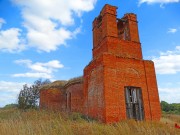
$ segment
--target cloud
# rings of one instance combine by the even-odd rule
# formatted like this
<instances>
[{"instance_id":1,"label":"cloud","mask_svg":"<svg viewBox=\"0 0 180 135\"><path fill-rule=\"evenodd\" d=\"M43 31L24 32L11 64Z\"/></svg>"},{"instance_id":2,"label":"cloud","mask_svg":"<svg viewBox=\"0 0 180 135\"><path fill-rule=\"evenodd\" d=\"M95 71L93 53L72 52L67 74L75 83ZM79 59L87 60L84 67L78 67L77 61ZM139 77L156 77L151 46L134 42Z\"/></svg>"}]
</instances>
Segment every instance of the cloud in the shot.
<instances>
[{"instance_id":1,"label":"cloud","mask_svg":"<svg viewBox=\"0 0 180 135\"><path fill-rule=\"evenodd\" d=\"M180 46L176 46L175 50L171 51L161 52L159 57L154 57L153 60L155 62L155 66L157 74L175 74L179 72L180 72Z\"/></svg>"},{"instance_id":2,"label":"cloud","mask_svg":"<svg viewBox=\"0 0 180 135\"><path fill-rule=\"evenodd\" d=\"M27 83L13 82L0 81L0 94L1 92L0 97L0 107L2 107L6 105L6 104L15 103L17 100L17 96L20 90L21 90L23 85Z\"/></svg>"},{"instance_id":3,"label":"cloud","mask_svg":"<svg viewBox=\"0 0 180 135\"><path fill-rule=\"evenodd\" d=\"M3 92L1 91L6 92L14 92L12 93L16 92L15 93L19 92L22 87L25 83L13 82L0 81L0 92Z\"/></svg>"},{"instance_id":4,"label":"cloud","mask_svg":"<svg viewBox=\"0 0 180 135\"><path fill-rule=\"evenodd\" d=\"M13 77L22 77L35 78L44 78L51 79L52 77L52 75L48 73L40 73L42 72L37 73L39 72L35 73L27 72L29 73L24 73L14 74Z\"/></svg>"},{"instance_id":5,"label":"cloud","mask_svg":"<svg viewBox=\"0 0 180 135\"><path fill-rule=\"evenodd\" d=\"M177 31L177 29L173 28L169 28L168 33L176 33Z\"/></svg>"},{"instance_id":6,"label":"cloud","mask_svg":"<svg viewBox=\"0 0 180 135\"><path fill-rule=\"evenodd\" d=\"M167 102L170 103L179 103L180 91L179 93L180 89L180 88L159 88L160 101L161 100L162 102L162 100Z\"/></svg>"},{"instance_id":7,"label":"cloud","mask_svg":"<svg viewBox=\"0 0 180 135\"><path fill-rule=\"evenodd\" d=\"M62 65L58 60L52 60L48 62L44 63L42 63L38 62L34 63L30 60L25 59L25 60L23 59L21 60L19 60L13 61L17 64L22 65L26 67L32 71L25 73L23 73L13 74L13 77L23 77L38 78L43 78L52 79L53 77L53 72L57 71L56 70L64 67L63 63Z\"/></svg>"},{"instance_id":8,"label":"cloud","mask_svg":"<svg viewBox=\"0 0 180 135\"><path fill-rule=\"evenodd\" d=\"M180 2L180 0L139 0L139 5L143 4L144 3L151 4L160 3L162 7L163 4L173 3L177 3Z\"/></svg>"},{"instance_id":9,"label":"cloud","mask_svg":"<svg viewBox=\"0 0 180 135\"><path fill-rule=\"evenodd\" d=\"M2 26L5 22L6 24L6 21L2 18L0 18L0 30Z\"/></svg>"},{"instance_id":10,"label":"cloud","mask_svg":"<svg viewBox=\"0 0 180 135\"><path fill-rule=\"evenodd\" d=\"M0 51L11 52L19 52L25 49L24 41L21 37L21 30L17 28L11 28L7 30L1 30L0 33Z\"/></svg>"},{"instance_id":11,"label":"cloud","mask_svg":"<svg viewBox=\"0 0 180 135\"><path fill-rule=\"evenodd\" d=\"M56 50L60 45L65 45L68 39L72 39L75 35L79 33L79 26L78 26L73 30L69 30L71 26L75 24L75 17L76 19L81 17L83 12L87 12L92 10L97 0L53 0L53 2L50 0L30 0L26 1L20 0L12 0L13 2L21 8L22 16L24 20L23 25L27 30L27 35L28 45L36 48L40 51L44 51L48 52Z\"/></svg>"}]
</instances>

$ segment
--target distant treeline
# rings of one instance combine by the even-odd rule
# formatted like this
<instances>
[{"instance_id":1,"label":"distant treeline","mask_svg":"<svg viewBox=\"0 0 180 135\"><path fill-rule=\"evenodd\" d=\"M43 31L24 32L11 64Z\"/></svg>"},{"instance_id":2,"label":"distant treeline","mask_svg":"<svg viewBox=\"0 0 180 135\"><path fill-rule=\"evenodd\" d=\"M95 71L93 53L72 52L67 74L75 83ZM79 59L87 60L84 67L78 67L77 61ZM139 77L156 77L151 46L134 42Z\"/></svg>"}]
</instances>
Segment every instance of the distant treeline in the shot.
<instances>
[{"instance_id":1,"label":"distant treeline","mask_svg":"<svg viewBox=\"0 0 180 135\"><path fill-rule=\"evenodd\" d=\"M161 101L161 108L164 114L165 113L172 114L176 114L180 115L180 103L174 103L170 104L164 101Z\"/></svg>"},{"instance_id":2,"label":"distant treeline","mask_svg":"<svg viewBox=\"0 0 180 135\"><path fill-rule=\"evenodd\" d=\"M18 104L15 104L11 103L13 104L8 104L3 107L3 109L16 108L18 107Z\"/></svg>"}]
</instances>

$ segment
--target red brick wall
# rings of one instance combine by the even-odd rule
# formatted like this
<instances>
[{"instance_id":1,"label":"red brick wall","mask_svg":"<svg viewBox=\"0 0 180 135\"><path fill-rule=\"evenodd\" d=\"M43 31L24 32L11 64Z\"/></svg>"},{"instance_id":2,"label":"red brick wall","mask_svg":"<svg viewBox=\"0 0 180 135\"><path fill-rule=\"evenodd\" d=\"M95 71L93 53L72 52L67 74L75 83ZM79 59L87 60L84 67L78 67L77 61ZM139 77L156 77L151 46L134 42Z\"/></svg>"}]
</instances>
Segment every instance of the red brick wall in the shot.
<instances>
[{"instance_id":1,"label":"red brick wall","mask_svg":"<svg viewBox=\"0 0 180 135\"><path fill-rule=\"evenodd\" d=\"M66 93L68 97L69 93L71 93L71 103L70 107L71 105L70 111L75 112L81 112L82 114L83 110L83 83L75 83L77 84L73 84L69 86L66 88Z\"/></svg>"},{"instance_id":2,"label":"red brick wall","mask_svg":"<svg viewBox=\"0 0 180 135\"><path fill-rule=\"evenodd\" d=\"M43 88L40 92L40 108L43 109L59 110L60 110L64 111L65 109L65 97L60 89L56 88L50 88L52 89L43 90Z\"/></svg>"},{"instance_id":3,"label":"red brick wall","mask_svg":"<svg viewBox=\"0 0 180 135\"><path fill-rule=\"evenodd\" d=\"M89 64L84 70L84 114L85 114L91 117L98 119L102 121L105 121L105 113L104 96L104 90L103 92L104 86L103 75L104 73L102 65L102 57L98 57L100 58L96 59Z\"/></svg>"},{"instance_id":4,"label":"red brick wall","mask_svg":"<svg viewBox=\"0 0 180 135\"><path fill-rule=\"evenodd\" d=\"M100 42L104 42L104 38L109 37L118 37L116 17L116 11L117 7L113 6L110 6L106 5L102 10L99 16L100 17L95 18L94 22L93 23L93 58L98 57L99 53L107 52L107 46Z\"/></svg>"},{"instance_id":5,"label":"red brick wall","mask_svg":"<svg viewBox=\"0 0 180 135\"><path fill-rule=\"evenodd\" d=\"M103 55L104 69L104 82L105 86L104 90L105 94L106 114L106 122L111 122L118 121L122 119L126 119L126 111L125 102L124 87L127 86L141 87L142 91L143 100L145 117L146 120L159 120L161 116L161 114L159 98L157 86L155 73L154 66L152 61L148 61L133 59L118 57L114 55L110 54L105 54Z\"/></svg>"},{"instance_id":6,"label":"red brick wall","mask_svg":"<svg viewBox=\"0 0 180 135\"><path fill-rule=\"evenodd\" d=\"M100 43L98 47L94 48L93 51L94 58L97 57L98 57L104 53L109 52L107 53L111 53L118 56L125 57L129 58L142 59L142 55L141 44L136 42L133 42L125 40L120 40L117 38L112 37L108 37L106 38Z\"/></svg>"},{"instance_id":7,"label":"red brick wall","mask_svg":"<svg viewBox=\"0 0 180 135\"><path fill-rule=\"evenodd\" d=\"M82 112L83 110L83 83L81 82L76 82L78 83L74 83L64 86L66 87L59 89L61 88L53 88L45 89L40 91L40 108L50 109L55 110L67 111L78 112ZM67 105L67 96L70 92L71 94L71 108L68 108Z\"/></svg>"},{"instance_id":8,"label":"red brick wall","mask_svg":"<svg viewBox=\"0 0 180 135\"><path fill-rule=\"evenodd\" d=\"M161 114L161 110L159 96L157 84L156 77L155 73L154 64L152 61L144 61L145 70L146 74L147 83L148 91L149 99L151 111L152 120L160 120Z\"/></svg>"},{"instance_id":9,"label":"red brick wall","mask_svg":"<svg viewBox=\"0 0 180 135\"><path fill-rule=\"evenodd\" d=\"M130 41L137 42L139 43L140 42L139 37L138 27L137 22L138 24L137 20L137 16L135 14L131 13L127 14L125 14L123 18L124 19L126 19L128 21L127 26L129 30Z\"/></svg>"},{"instance_id":10,"label":"red brick wall","mask_svg":"<svg viewBox=\"0 0 180 135\"><path fill-rule=\"evenodd\" d=\"M96 48L104 38L108 36L117 37L117 29L116 14L117 14L116 11L117 7L113 6L111 6L105 5L102 10L99 16L95 18L95 20L93 22L93 47Z\"/></svg>"}]
</instances>

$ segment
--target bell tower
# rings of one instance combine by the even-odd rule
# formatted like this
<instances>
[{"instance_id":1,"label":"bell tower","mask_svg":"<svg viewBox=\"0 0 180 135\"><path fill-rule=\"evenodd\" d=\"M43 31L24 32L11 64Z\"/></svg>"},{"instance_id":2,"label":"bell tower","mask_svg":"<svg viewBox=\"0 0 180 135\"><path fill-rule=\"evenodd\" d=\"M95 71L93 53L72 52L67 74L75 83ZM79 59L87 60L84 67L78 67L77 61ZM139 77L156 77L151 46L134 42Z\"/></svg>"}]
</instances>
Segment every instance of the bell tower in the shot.
<instances>
[{"instance_id":1,"label":"bell tower","mask_svg":"<svg viewBox=\"0 0 180 135\"><path fill-rule=\"evenodd\" d=\"M112 53L119 56L134 58L138 59L142 59L142 55L141 46L139 38L138 28L138 24L136 15L132 13L126 14L121 18L122 19L117 18L117 7L108 5L106 4L101 11L99 16L94 19L93 24L93 59L105 52L108 53Z\"/></svg>"},{"instance_id":2,"label":"bell tower","mask_svg":"<svg viewBox=\"0 0 180 135\"><path fill-rule=\"evenodd\" d=\"M125 119L148 120L159 120L161 116L161 112L156 77L154 65L152 61L147 60L143 60L141 45L139 37L138 27L138 23L136 14L132 13L125 14L122 18L117 18L117 7L106 4L103 8L99 15L94 19L93 24L93 60L85 67L84 72L84 100L85 114L91 117L96 118L106 123L110 123L119 121Z\"/></svg>"}]
</instances>

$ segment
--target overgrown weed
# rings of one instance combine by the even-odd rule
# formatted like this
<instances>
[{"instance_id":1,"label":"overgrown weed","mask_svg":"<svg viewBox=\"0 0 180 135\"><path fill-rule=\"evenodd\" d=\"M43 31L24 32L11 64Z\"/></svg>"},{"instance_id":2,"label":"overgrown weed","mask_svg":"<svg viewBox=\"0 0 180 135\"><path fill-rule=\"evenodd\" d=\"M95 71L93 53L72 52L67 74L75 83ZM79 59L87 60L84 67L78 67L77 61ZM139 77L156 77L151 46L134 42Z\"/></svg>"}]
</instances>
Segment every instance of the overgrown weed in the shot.
<instances>
[{"instance_id":1,"label":"overgrown weed","mask_svg":"<svg viewBox=\"0 0 180 135\"><path fill-rule=\"evenodd\" d=\"M132 120L128 120L113 124L104 124L94 120L91 120L83 115L76 113L67 114L65 113L48 111L40 110L32 110L22 111L14 108L12 109L0 109L0 135L136 135L134 134L141 135L145 135L143 134L150 135L176 135L180 134L180 129L175 129L173 124L176 122L180 122L180 117L175 115L163 115L161 122L139 122Z\"/></svg>"}]
</instances>

